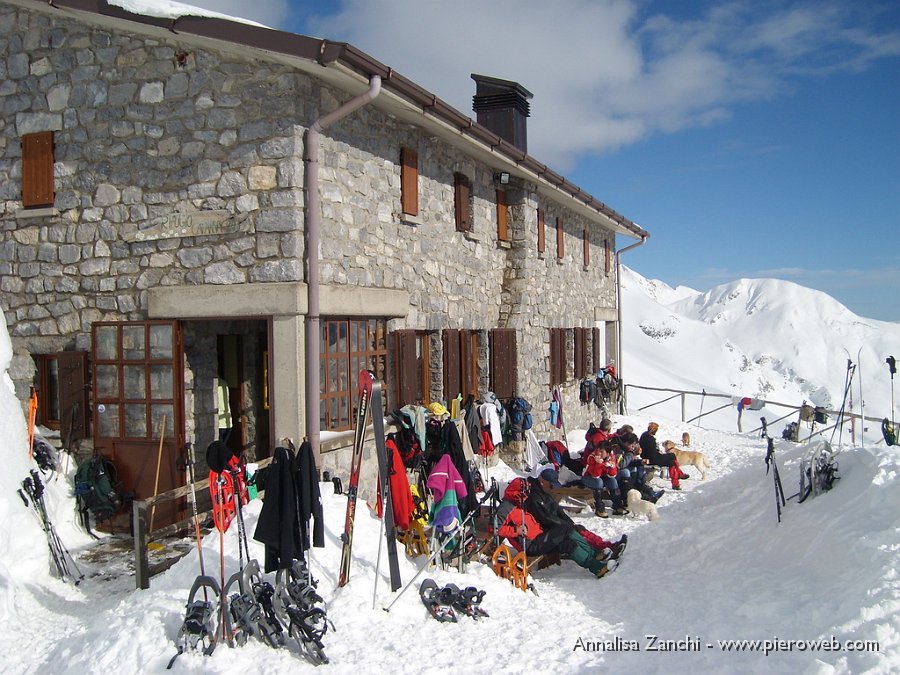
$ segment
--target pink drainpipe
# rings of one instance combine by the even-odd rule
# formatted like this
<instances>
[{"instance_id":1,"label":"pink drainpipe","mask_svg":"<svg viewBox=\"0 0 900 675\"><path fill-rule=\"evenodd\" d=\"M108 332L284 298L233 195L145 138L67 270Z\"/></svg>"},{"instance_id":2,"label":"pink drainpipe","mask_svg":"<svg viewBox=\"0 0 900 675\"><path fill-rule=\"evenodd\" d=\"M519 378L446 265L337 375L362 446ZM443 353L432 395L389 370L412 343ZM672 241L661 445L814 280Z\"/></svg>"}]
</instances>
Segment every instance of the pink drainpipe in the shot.
<instances>
[{"instance_id":1,"label":"pink drainpipe","mask_svg":"<svg viewBox=\"0 0 900 675\"><path fill-rule=\"evenodd\" d=\"M374 75L370 77L368 90L343 104L332 112L317 119L306 132L304 146L304 189L306 200L306 280L308 288L308 305L306 325L306 415L307 437L310 442L317 467L319 466L320 448L320 410L319 366L320 354L319 338L320 330L319 297L319 249L321 216L318 190L319 160L319 139L321 132L336 122L372 101L381 92L381 76Z\"/></svg>"}]
</instances>

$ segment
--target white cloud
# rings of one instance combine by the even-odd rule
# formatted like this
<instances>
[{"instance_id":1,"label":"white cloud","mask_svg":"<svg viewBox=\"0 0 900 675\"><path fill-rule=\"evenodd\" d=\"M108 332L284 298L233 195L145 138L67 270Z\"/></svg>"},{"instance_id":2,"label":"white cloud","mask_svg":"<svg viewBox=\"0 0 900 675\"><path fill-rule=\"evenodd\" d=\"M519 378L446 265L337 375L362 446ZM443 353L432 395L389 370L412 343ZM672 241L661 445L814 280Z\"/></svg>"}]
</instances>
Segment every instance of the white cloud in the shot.
<instances>
[{"instance_id":1,"label":"white cloud","mask_svg":"<svg viewBox=\"0 0 900 675\"><path fill-rule=\"evenodd\" d=\"M739 102L767 98L790 88L793 79L867 67L874 59L900 55L900 31L878 17L878 4L833 0L794 3L736 0L699 9L687 19L679 6L635 0L455 0L449 3L414 0L340 0L338 12L325 16L332 8L298 0L260 0L247 6L240 0L199 0L196 4L227 13L231 11L270 25L284 25L288 18L307 17L307 33L350 42L470 115L475 86L468 74L473 72L517 81L534 93L529 130L529 152L561 172L569 169L580 154L608 152L656 133L714 124L728 117Z\"/></svg>"}]
</instances>

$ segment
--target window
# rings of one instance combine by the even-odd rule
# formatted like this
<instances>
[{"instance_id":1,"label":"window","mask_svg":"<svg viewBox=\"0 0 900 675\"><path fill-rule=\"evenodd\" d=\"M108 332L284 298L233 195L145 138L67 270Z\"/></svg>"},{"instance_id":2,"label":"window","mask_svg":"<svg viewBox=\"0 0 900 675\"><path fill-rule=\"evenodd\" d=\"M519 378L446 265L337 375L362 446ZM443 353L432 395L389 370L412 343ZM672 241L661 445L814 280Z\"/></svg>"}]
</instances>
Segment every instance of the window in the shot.
<instances>
[{"instance_id":1,"label":"window","mask_svg":"<svg viewBox=\"0 0 900 675\"><path fill-rule=\"evenodd\" d=\"M443 392L448 401L461 394L464 400L470 394L477 398L479 394L478 377L478 331L473 330L445 329L442 333L444 380Z\"/></svg>"},{"instance_id":2,"label":"window","mask_svg":"<svg viewBox=\"0 0 900 675\"><path fill-rule=\"evenodd\" d=\"M471 184L469 178L462 173L456 172L454 175L454 187L455 221L457 231L466 232L471 232L473 227L471 196Z\"/></svg>"},{"instance_id":3,"label":"window","mask_svg":"<svg viewBox=\"0 0 900 675\"><path fill-rule=\"evenodd\" d=\"M610 240L606 239L604 242L605 270L606 276L610 275L612 268L612 249Z\"/></svg>"},{"instance_id":4,"label":"window","mask_svg":"<svg viewBox=\"0 0 900 675\"><path fill-rule=\"evenodd\" d=\"M384 380L387 351L386 346L386 321L382 319L323 319L320 336L320 389L321 393L320 408L320 423L323 430L344 430L353 428L355 421L355 406L358 401L358 374L360 370L373 370L377 379Z\"/></svg>"},{"instance_id":5,"label":"window","mask_svg":"<svg viewBox=\"0 0 900 675\"><path fill-rule=\"evenodd\" d=\"M559 328L551 328L549 332L550 341L549 348L549 366L550 386L561 384L566 381L566 333L565 329Z\"/></svg>"},{"instance_id":6,"label":"window","mask_svg":"<svg viewBox=\"0 0 900 675\"><path fill-rule=\"evenodd\" d=\"M541 257L545 252L546 247L545 226L545 215L543 209L537 209L537 252Z\"/></svg>"},{"instance_id":7,"label":"window","mask_svg":"<svg viewBox=\"0 0 900 675\"><path fill-rule=\"evenodd\" d=\"M513 398L516 394L517 386L517 354L516 333L515 329L506 329L496 328L491 330L489 334L490 348L490 381L491 389L499 399Z\"/></svg>"},{"instance_id":8,"label":"window","mask_svg":"<svg viewBox=\"0 0 900 675\"><path fill-rule=\"evenodd\" d=\"M590 328L574 328L574 375L576 379L581 379L587 376L589 371L588 360L588 337Z\"/></svg>"},{"instance_id":9,"label":"window","mask_svg":"<svg viewBox=\"0 0 900 675\"><path fill-rule=\"evenodd\" d=\"M556 230L557 252L557 258L560 259L564 258L564 239L563 220L561 217L557 217L556 222Z\"/></svg>"},{"instance_id":10,"label":"window","mask_svg":"<svg viewBox=\"0 0 900 675\"><path fill-rule=\"evenodd\" d=\"M403 214L415 216L418 215L418 162L417 152L408 148L402 148L400 161L401 165L401 209Z\"/></svg>"},{"instance_id":11,"label":"window","mask_svg":"<svg viewBox=\"0 0 900 675\"><path fill-rule=\"evenodd\" d=\"M52 131L24 135L21 142L22 150L22 202L24 208L34 208L52 206L55 198L53 169L54 161L54 135Z\"/></svg>"},{"instance_id":12,"label":"window","mask_svg":"<svg viewBox=\"0 0 900 675\"><path fill-rule=\"evenodd\" d=\"M394 380L396 384L394 405L398 408L408 404L424 404L429 402L431 394L430 361L430 333L407 329L392 332L393 340L395 375Z\"/></svg>"},{"instance_id":13,"label":"window","mask_svg":"<svg viewBox=\"0 0 900 675\"><path fill-rule=\"evenodd\" d=\"M584 227L582 236L583 242L583 264L586 269L590 266L590 243L588 235L588 229Z\"/></svg>"},{"instance_id":14,"label":"window","mask_svg":"<svg viewBox=\"0 0 900 675\"><path fill-rule=\"evenodd\" d=\"M497 234L498 240L502 242L510 242L508 220L508 206L506 198L506 192L502 190L496 190L496 206Z\"/></svg>"}]
</instances>

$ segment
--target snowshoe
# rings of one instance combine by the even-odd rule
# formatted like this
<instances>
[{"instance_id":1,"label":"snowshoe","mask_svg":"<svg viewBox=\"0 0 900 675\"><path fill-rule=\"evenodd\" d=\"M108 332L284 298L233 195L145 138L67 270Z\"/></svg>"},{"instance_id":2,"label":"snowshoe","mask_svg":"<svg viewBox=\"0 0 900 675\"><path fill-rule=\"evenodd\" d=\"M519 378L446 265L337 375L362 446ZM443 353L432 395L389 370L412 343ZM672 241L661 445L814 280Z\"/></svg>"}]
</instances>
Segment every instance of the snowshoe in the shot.
<instances>
[{"instance_id":1,"label":"snowshoe","mask_svg":"<svg viewBox=\"0 0 900 675\"><path fill-rule=\"evenodd\" d=\"M446 585L442 590L442 597L450 597L453 608L462 612L468 616L476 619L489 616L487 612L480 607L480 605L486 592L473 587L468 587L461 590L456 585L451 583Z\"/></svg>"},{"instance_id":2,"label":"snowshoe","mask_svg":"<svg viewBox=\"0 0 900 675\"><path fill-rule=\"evenodd\" d=\"M186 651L196 651L201 650L206 655L210 655L215 648L219 624L218 601L220 597L220 589L217 581L212 577L201 575L196 578L191 588L186 606L186 613L184 621L175 640L177 652L168 663L167 669L171 669L176 658ZM197 594L200 589L204 589L204 599L197 598Z\"/></svg>"},{"instance_id":3,"label":"snowshoe","mask_svg":"<svg viewBox=\"0 0 900 675\"><path fill-rule=\"evenodd\" d=\"M235 625L239 630L235 636L239 645L244 645L250 636L255 636L273 648L284 646L283 628L275 612L273 604L274 588L263 580L257 560L251 560L242 571L233 575L226 586L226 596L230 601L229 609ZM239 592L229 596L228 591L234 583L238 584Z\"/></svg>"},{"instance_id":4,"label":"snowshoe","mask_svg":"<svg viewBox=\"0 0 900 675\"><path fill-rule=\"evenodd\" d=\"M881 426L883 437L887 446L892 446L897 445L897 438L894 426L888 418L884 418L882 421Z\"/></svg>"},{"instance_id":5,"label":"snowshoe","mask_svg":"<svg viewBox=\"0 0 900 675\"><path fill-rule=\"evenodd\" d=\"M457 622L457 618L452 605L452 598L450 594L445 592L445 589L439 589L435 581L430 578L426 578L421 584L419 590L422 600L426 607L434 618L440 622Z\"/></svg>"},{"instance_id":6,"label":"snowshoe","mask_svg":"<svg viewBox=\"0 0 900 675\"><path fill-rule=\"evenodd\" d=\"M495 574L502 578L510 579L512 576L510 568L510 563L512 559L512 553L508 546L500 544L494 552L491 559L492 568Z\"/></svg>"},{"instance_id":7,"label":"snowshoe","mask_svg":"<svg viewBox=\"0 0 900 675\"><path fill-rule=\"evenodd\" d=\"M287 610L289 621L288 634L296 639L304 655L310 663L316 666L330 662L325 654L322 639L327 631L329 624L325 611L320 608L301 609L295 606L289 606Z\"/></svg>"}]
</instances>

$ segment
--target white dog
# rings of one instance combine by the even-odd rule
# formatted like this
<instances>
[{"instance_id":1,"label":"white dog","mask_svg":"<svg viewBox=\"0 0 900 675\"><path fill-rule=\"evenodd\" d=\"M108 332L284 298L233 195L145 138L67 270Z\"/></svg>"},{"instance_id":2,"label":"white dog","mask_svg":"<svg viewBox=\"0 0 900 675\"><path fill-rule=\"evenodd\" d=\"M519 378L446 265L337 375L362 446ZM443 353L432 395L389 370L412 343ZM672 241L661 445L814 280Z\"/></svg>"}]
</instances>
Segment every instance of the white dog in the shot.
<instances>
[{"instance_id":1,"label":"white dog","mask_svg":"<svg viewBox=\"0 0 900 675\"><path fill-rule=\"evenodd\" d=\"M627 492L627 507L634 518L640 515L646 516L648 520L652 521L658 519L659 515L656 505L648 501L643 500L639 491L632 489Z\"/></svg>"}]
</instances>

